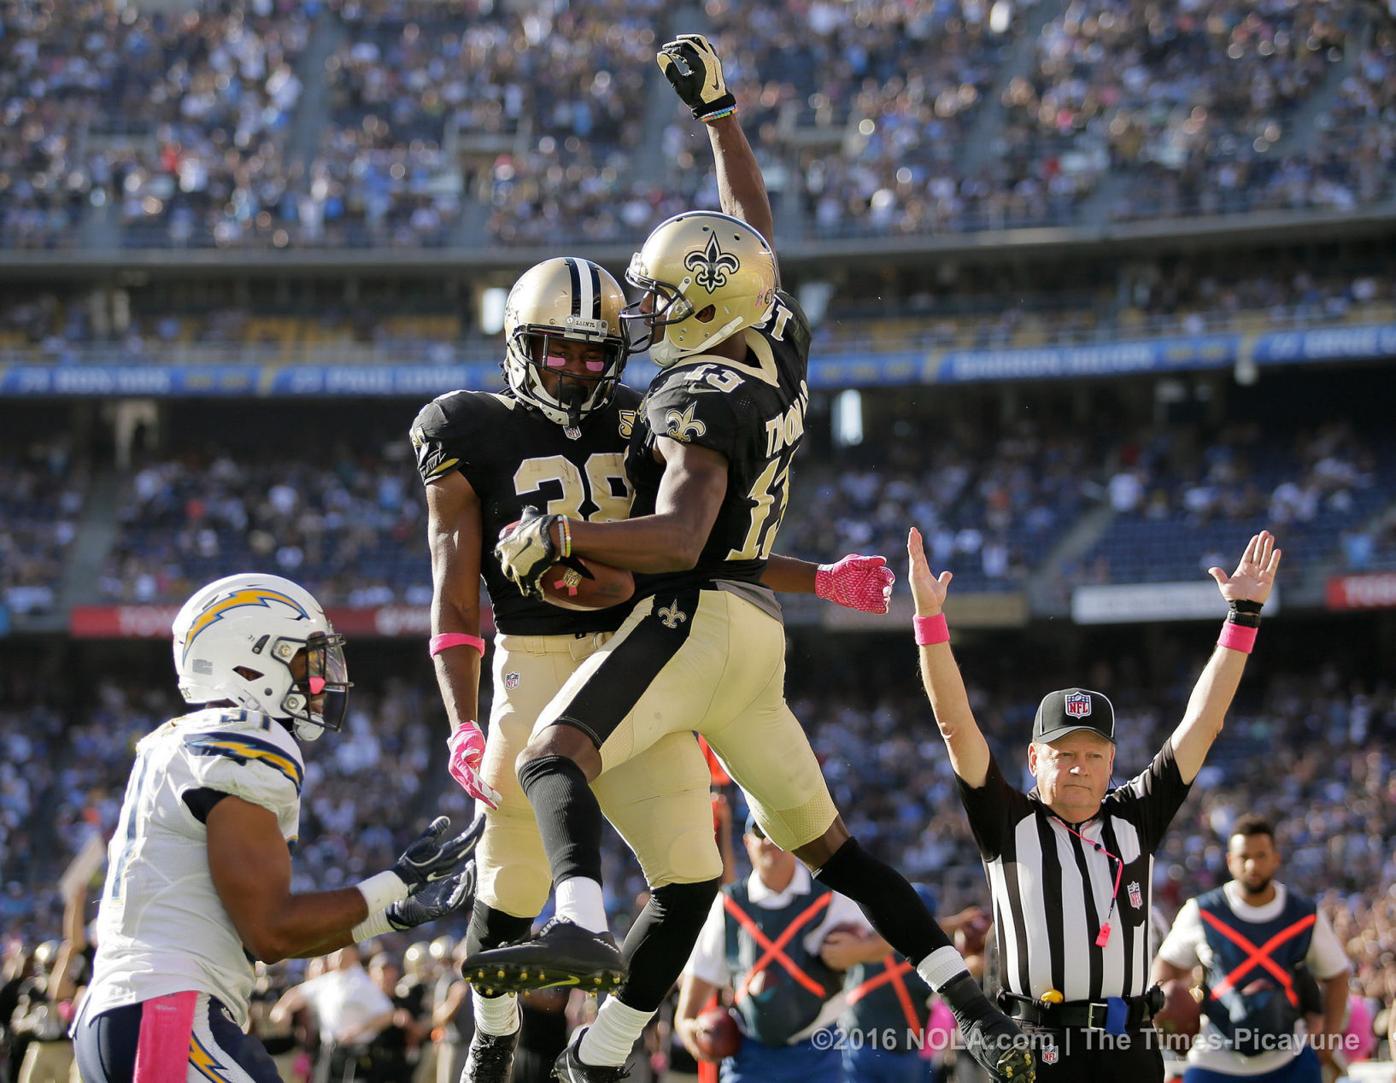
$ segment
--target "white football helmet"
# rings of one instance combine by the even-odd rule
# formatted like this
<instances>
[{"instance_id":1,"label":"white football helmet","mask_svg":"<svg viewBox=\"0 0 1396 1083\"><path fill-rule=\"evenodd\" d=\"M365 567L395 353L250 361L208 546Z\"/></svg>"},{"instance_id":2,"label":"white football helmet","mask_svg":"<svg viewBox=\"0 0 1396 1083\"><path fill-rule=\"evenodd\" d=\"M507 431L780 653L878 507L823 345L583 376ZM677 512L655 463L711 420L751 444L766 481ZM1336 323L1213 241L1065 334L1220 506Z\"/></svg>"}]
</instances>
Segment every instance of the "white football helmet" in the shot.
<instances>
[{"instance_id":1,"label":"white football helmet","mask_svg":"<svg viewBox=\"0 0 1396 1083\"><path fill-rule=\"evenodd\" d=\"M508 294L505 312L506 355L503 364L506 380L516 397L533 406L557 425L576 428L588 414L605 406L613 396L628 354L620 313L625 304L625 296L615 277L594 262L576 257L558 257L539 263L521 275ZM588 373L560 372L551 392L543 379L550 338L593 344L601 349L603 359Z\"/></svg>"},{"instance_id":2,"label":"white football helmet","mask_svg":"<svg viewBox=\"0 0 1396 1083\"><path fill-rule=\"evenodd\" d=\"M321 606L310 592L283 577L245 572L215 581L195 593L181 608L172 625L174 659L181 694L189 704L228 701L292 723L295 736L306 741L316 740L325 729L338 730L343 722L350 685L342 647L343 637L335 633Z\"/></svg>"}]
</instances>

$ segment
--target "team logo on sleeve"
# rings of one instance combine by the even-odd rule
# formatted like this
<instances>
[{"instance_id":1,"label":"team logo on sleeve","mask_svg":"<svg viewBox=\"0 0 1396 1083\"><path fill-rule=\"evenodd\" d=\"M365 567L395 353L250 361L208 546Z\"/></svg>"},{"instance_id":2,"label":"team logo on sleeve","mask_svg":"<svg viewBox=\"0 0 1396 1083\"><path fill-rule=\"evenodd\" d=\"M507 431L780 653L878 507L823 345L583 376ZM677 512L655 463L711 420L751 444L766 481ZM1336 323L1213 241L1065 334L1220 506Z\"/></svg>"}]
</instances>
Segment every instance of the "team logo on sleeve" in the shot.
<instances>
[{"instance_id":1,"label":"team logo on sleeve","mask_svg":"<svg viewBox=\"0 0 1396 1083\"><path fill-rule=\"evenodd\" d=\"M731 275L740 269L740 262L735 255L721 250L715 233L709 233L705 249L690 251L684 261L684 268L694 274L694 282L712 294L725 285Z\"/></svg>"},{"instance_id":2,"label":"team logo on sleeve","mask_svg":"<svg viewBox=\"0 0 1396 1083\"><path fill-rule=\"evenodd\" d=\"M1065 697L1065 713L1068 717L1083 718L1091 715L1092 711L1091 696L1080 692L1070 694Z\"/></svg>"},{"instance_id":3,"label":"team logo on sleeve","mask_svg":"<svg viewBox=\"0 0 1396 1083\"><path fill-rule=\"evenodd\" d=\"M694 417L696 403L690 403L688 407L681 412L676 408L669 409L665 416L667 435L687 444L695 437L700 437L706 433L706 424Z\"/></svg>"}]
</instances>

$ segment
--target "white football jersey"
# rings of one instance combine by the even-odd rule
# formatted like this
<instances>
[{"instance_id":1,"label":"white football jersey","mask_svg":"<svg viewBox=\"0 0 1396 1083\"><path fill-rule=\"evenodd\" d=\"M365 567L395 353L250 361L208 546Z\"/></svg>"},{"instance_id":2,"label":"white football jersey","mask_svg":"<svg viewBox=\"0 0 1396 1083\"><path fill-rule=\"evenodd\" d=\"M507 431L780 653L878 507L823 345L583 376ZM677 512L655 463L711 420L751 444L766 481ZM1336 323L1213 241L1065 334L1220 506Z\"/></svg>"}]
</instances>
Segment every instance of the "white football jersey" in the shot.
<instances>
[{"instance_id":1,"label":"white football jersey","mask_svg":"<svg viewBox=\"0 0 1396 1083\"><path fill-rule=\"evenodd\" d=\"M84 1016L179 991L198 990L220 999L241 1026L247 1026L248 999L254 984L254 967L213 885L208 862L206 827L183 799L188 792L207 787L272 810L289 845L296 838L304 764L295 740L281 724L255 711L213 707L171 720L139 741L117 828L108 848L108 871L98 917L98 944L93 978L83 1009Z\"/></svg>"}]
</instances>

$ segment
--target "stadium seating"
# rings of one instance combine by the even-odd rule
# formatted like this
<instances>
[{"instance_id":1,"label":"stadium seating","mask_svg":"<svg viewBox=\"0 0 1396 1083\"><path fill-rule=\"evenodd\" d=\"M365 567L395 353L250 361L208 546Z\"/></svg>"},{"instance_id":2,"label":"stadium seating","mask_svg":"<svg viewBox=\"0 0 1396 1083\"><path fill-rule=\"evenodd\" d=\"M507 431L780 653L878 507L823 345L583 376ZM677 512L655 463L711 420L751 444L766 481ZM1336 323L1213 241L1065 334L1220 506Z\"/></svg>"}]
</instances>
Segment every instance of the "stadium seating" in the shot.
<instances>
[{"instance_id":1,"label":"stadium seating","mask_svg":"<svg viewBox=\"0 0 1396 1083\"><path fill-rule=\"evenodd\" d=\"M9 247L100 246L435 246L493 239L507 244L630 239L689 202L714 203L706 147L680 109L658 130L639 106L664 85L652 61L662 3L613 0L557 10L414 0L344 0L325 6L239 0L202 11L113 14L98 0L58 17L53 0L15 7L0 45L0 242ZM1135 0L1084 0L904 7L863 0L840 4L787 1L750 9L714 2L706 12L773 187L817 237L958 231L1000 226L1293 208L1351 209L1389 198L1393 190L1393 31L1362 6L1209 0L1160 12ZM1031 49L1020 39L1049 13ZM661 139L662 154L643 153L642 139ZM1316 137L1294 139L1297 124Z\"/></svg>"}]
</instances>

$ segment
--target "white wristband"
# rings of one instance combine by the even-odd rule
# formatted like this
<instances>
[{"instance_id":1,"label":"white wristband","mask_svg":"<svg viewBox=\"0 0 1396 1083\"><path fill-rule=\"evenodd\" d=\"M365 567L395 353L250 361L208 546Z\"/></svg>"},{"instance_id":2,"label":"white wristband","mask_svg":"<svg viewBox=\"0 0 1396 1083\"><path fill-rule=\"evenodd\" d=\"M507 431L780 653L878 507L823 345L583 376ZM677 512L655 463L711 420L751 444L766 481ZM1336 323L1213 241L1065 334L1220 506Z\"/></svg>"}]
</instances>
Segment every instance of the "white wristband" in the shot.
<instances>
[{"instance_id":1,"label":"white wristband","mask_svg":"<svg viewBox=\"0 0 1396 1083\"><path fill-rule=\"evenodd\" d=\"M397 874L389 870L374 875L355 885L363 896L370 916L377 914L396 902L406 899L409 894L407 886Z\"/></svg>"},{"instance_id":2,"label":"white wristband","mask_svg":"<svg viewBox=\"0 0 1396 1083\"><path fill-rule=\"evenodd\" d=\"M356 943L382 936L394 931L387 917L386 911L381 911L371 915L351 930L351 935Z\"/></svg>"}]
</instances>

